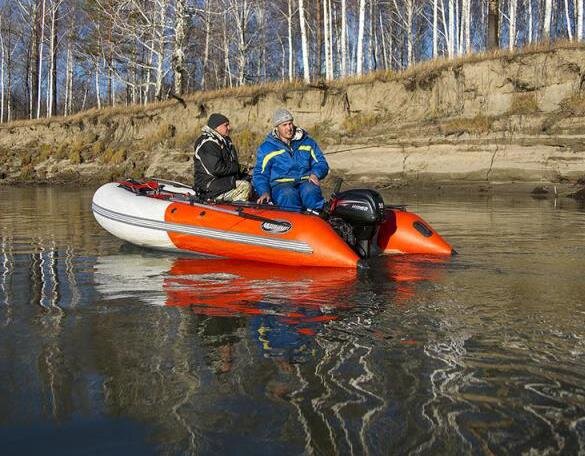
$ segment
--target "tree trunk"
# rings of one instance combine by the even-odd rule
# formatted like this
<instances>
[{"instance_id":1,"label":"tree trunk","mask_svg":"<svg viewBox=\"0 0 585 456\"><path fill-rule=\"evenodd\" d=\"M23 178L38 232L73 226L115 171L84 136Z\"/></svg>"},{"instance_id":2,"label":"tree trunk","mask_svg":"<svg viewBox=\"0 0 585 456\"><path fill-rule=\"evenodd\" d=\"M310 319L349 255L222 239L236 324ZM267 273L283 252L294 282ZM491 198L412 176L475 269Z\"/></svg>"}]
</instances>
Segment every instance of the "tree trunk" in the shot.
<instances>
[{"instance_id":1,"label":"tree trunk","mask_svg":"<svg viewBox=\"0 0 585 456\"><path fill-rule=\"evenodd\" d=\"M262 72L263 62L265 62L265 44L264 27L265 13L261 5L258 5L256 12L256 24L257 28L256 33L260 35L258 44L257 49L259 55L254 59L257 63L256 68L256 81L259 82L262 80Z\"/></svg>"},{"instance_id":2,"label":"tree trunk","mask_svg":"<svg viewBox=\"0 0 585 456\"><path fill-rule=\"evenodd\" d=\"M39 27L38 0L36 0L33 4L31 13L33 26L32 27L30 39L30 45L27 62L26 90L28 97L28 105L27 107L29 120L35 118L34 105L37 97L38 85L37 87L38 75L38 61Z\"/></svg>"},{"instance_id":3,"label":"tree trunk","mask_svg":"<svg viewBox=\"0 0 585 456\"><path fill-rule=\"evenodd\" d=\"M245 11L247 6L247 2L248 1L244 0L241 13L239 15L238 13L239 33L238 60L238 85L240 86L244 85L246 77L245 74L247 61L246 56L246 20Z\"/></svg>"},{"instance_id":4,"label":"tree trunk","mask_svg":"<svg viewBox=\"0 0 585 456\"><path fill-rule=\"evenodd\" d=\"M374 49L374 38L375 34L374 25L374 12L373 7L374 3L373 0L370 0L369 5L369 32L368 49L369 63L368 67L371 71L376 69L376 61Z\"/></svg>"},{"instance_id":5,"label":"tree trunk","mask_svg":"<svg viewBox=\"0 0 585 456\"><path fill-rule=\"evenodd\" d=\"M205 91L206 85L206 73L208 64L209 56L210 31L211 27L211 1L207 1L205 11L204 17L205 25L205 33L204 56L202 66L202 74L200 84L201 89Z\"/></svg>"},{"instance_id":6,"label":"tree trunk","mask_svg":"<svg viewBox=\"0 0 585 456\"><path fill-rule=\"evenodd\" d=\"M459 41L459 53L462 54L469 52L471 47L470 38L470 0L462 0L461 5L461 13Z\"/></svg>"},{"instance_id":7,"label":"tree trunk","mask_svg":"<svg viewBox=\"0 0 585 456\"><path fill-rule=\"evenodd\" d=\"M158 45L157 54L156 80L155 87L155 93L156 99L161 100L162 98L163 72L163 67L165 51L165 28L167 0L162 0L159 5L157 31Z\"/></svg>"},{"instance_id":8,"label":"tree trunk","mask_svg":"<svg viewBox=\"0 0 585 456\"><path fill-rule=\"evenodd\" d=\"M108 51L107 64L108 74L108 102L111 107L115 105L114 83L113 66L113 25L112 20L107 20L108 34L108 38L107 45ZM112 11L112 5L109 1L107 7Z\"/></svg>"},{"instance_id":9,"label":"tree trunk","mask_svg":"<svg viewBox=\"0 0 585 456\"><path fill-rule=\"evenodd\" d=\"M346 0L341 0L341 67L340 72L342 78L348 74L347 61L347 5Z\"/></svg>"},{"instance_id":10,"label":"tree trunk","mask_svg":"<svg viewBox=\"0 0 585 456\"><path fill-rule=\"evenodd\" d=\"M534 38L533 35L533 17L532 4L532 0L526 0L527 26L527 34L528 44L531 44Z\"/></svg>"},{"instance_id":11,"label":"tree trunk","mask_svg":"<svg viewBox=\"0 0 585 456\"><path fill-rule=\"evenodd\" d=\"M570 11L569 2L568 0L564 0L566 25L568 37L571 42L573 39L572 22L571 24Z\"/></svg>"},{"instance_id":12,"label":"tree trunk","mask_svg":"<svg viewBox=\"0 0 585 456\"><path fill-rule=\"evenodd\" d=\"M467 6L466 16L465 39L465 52L468 53L472 51L471 42L471 0L466 0Z\"/></svg>"},{"instance_id":13,"label":"tree trunk","mask_svg":"<svg viewBox=\"0 0 585 456\"><path fill-rule=\"evenodd\" d=\"M44 38L45 15L46 5L46 0L42 0L42 7L40 19L41 21L41 29L39 45L38 71L37 86L37 98L36 119L40 118L41 106L41 96L42 92L41 88L42 76L42 62L43 58Z\"/></svg>"},{"instance_id":14,"label":"tree trunk","mask_svg":"<svg viewBox=\"0 0 585 456\"><path fill-rule=\"evenodd\" d=\"M407 34L407 66L414 64L414 32L413 28L414 8L414 0L406 0L405 4L406 10L406 25L405 23Z\"/></svg>"},{"instance_id":15,"label":"tree trunk","mask_svg":"<svg viewBox=\"0 0 585 456\"><path fill-rule=\"evenodd\" d=\"M317 78L317 79L321 77L322 71L322 52L324 44L323 41L324 41L322 32L324 27L323 13L321 7L321 0L315 0L314 3L316 7L316 54L315 69L314 74ZM326 3L326 0L322 1Z\"/></svg>"},{"instance_id":16,"label":"tree trunk","mask_svg":"<svg viewBox=\"0 0 585 456\"><path fill-rule=\"evenodd\" d=\"M433 36L433 58L437 58L438 56L438 0L433 0L433 32L432 30Z\"/></svg>"},{"instance_id":17,"label":"tree trunk","mask_svg":"<svg viewBox=\"0 0 585 456\"><path fill-rule=\"evenodd\" d=\"M543 31L542 35L544 40L550 40L550 34L552 14L552 0L545 0L544 10L543 25Z\"/></svg>"},{"instance_id":18,"label":"tree trunk","mask_svg":"<svg viewBox=\"0 0 585 456\"><path fill-rule=\"evenodd\" d=\"M8 49L7 56L7 87L6 91L7 105L7 122L12 122L12 60L11 53L10 49L12 48L11 37L11 29L9 26L8 33L9 35L7 49Z\"/></svg>"},{"instance_id":19,"label":"tree trunk","mask_svg":"<svg viewBox=\"0 0 585 456\"><path fill-rule=\"evenodd\" d=\"M299 16L301 35L301 40L302 56L303 64L304 80L306 84L310 83L309 57L307 41L306 29L304 9L304 5L303 0L298 0L299 10Z\"/></svg>"},{"instance_id":20,"label":"tree trunk","mask_svg":"<svg viewBox=\"0 0 585 456\"><path fill-rule=\"evenodd\" d=\"M49 49L50 62L49 81L47 95L47 118L51 117L55 115L57 108L57 38L58 22L57 24L59 3L52 5L51 12L50 51Z\"/></svg>"},{"instance_id":21,"label":"tree trunk","mask_svg":"<svg viewBox=\"0 0 585 456\"><path fill-rule=\"evenodd\" d=\"M509 19L509 50L511 51L515 48L516 34L516 24L517 4L517 0L509 0L509 9L508 13Z\"/></svg>"},{"instance_id":22,"label":"tree trunk","mask_svg":"<svg viewBox=\"0 0 585 456\"><path fill-rule=\"evenodd\" d=\"M488 0L488 25L487 48L490 50L495 49L499 47L499 0Z\"/></svg>"},{"instance_id":23,"label":"tree trunk","mask_svg":"<svg viewBox=\"0 0 585 456\"><path fill-rule=\"evenodd\" d=\"M448 54L450 58L454 57L455 53L455 31L456 29L455 24L456 20L455 7L455 0L448 0L449 15L448 30Z\"/></svg>"},{"instance_id":24,"label":"tree trunk","mask_svg":"<svg viewBox=\"0 0 585 456\"><path fill-rule=\"evenodd\" d=\"M322 11L323 13L321 22L323 29L325 61L325 78L327 81L332 79L332 76L330 72L330 68L329 64L330 60L330 46L329 25L330 19L329 15L330 13L327 0L323 0L323 7ZM317 72L320 74L320 71Z\"/></svg>"},{"instance_id":25,"label":"tree trunk","mask_svg":"<svg viewBox=\"0 0 585 456\"><path fill-rule=\"evenodd\" d=\"M96 103L97 109L101 109L101 97L100 88L99 67L99 59L96 59L95 66L95 83L96 99Z\"/></svg>"},{"instance_id":26,"label":"tree trunk","mask_svg":"<svg viewBox=\"0 0 585 456\"><path fill-rule=\"evenodd\" d=\"M227 25L227 18L224 14L223 29L223 38L224 60L224 86L232 87L232 77L230 63L228 34Z\"/></svg>"},{"instance_id":27,"label":"tree trunk","mask_svg":"<svg viewBox=\"0 0 585 456\"><path fill-rule=\"evenodd\" d=\"M364 33L365 11L365 0L359 0L359 9L358 32L357 48L356 61L356 74L361 75L363 74L363 45Z\"/></svg>"},{"instance_id":28,"label":"tree trunk","mask_svg":"<svg viewBox=\"0 0 585 456\"><path fill-rule=\"evenodd\" d=\"M5 45L3 37L2 25L2 17L0 14L0 123L4 123L5 109L5 90L4 79L5 57Z\"/></svg>"},{"instance_id":29,"label":"tree trunk","mask_svg":"<svg viewBox=\"0 0 585 456\"><path fill-rule=\"evenodd\" d=\"M66 70L65 91L65 95L63 111L64 111L64 116L69 116L72 112L71 108L72 98L73 69L73 65L72 58L73 60L72 49L72 39L71 34L68 38L66 57Z\"/></svg>"},{"instance_id":30,"label":"tree trunk","mask_svg":"<svg viewBox=\"0 0 585 456\"><path fill-rule=\"evenodd\" d=\"M577 27L576 34L578 42L583 40L583 15L584 13L583 0L577 0L577 4L576 8L577 12Z\"/></svg>"},{"instance_id":31,"label":"tree trunk","mask_svg":"<svg viewBox=\"0 0 585 456\"><path fill-rule=\"evenodd\" d=\"M384 69L390 69L390 61L388 57L388 52L386 44L386 35L383 21L382 12L380 9L379 13L379 17L380 37L382 45L382 54Z\"/></svg>"},{"instance_id":32,"label":"tree trunk","mask_svg":"<svg viewBox=\"0 0 585 456\"><path fill-rule=\"evenodd\" d=\"M175 33L174 48L172 62L174 77L174 93L179 96L183 95L185 74L185 51L186 23L187 19L186 14L186 0L176 0L175 17ZM205 62L202 72L202 85L204 84Z\"/></svg>"},{"instance_id":33,"label":"tree trunk","mask_svg":"<svg viewBox=\"0 0 585 456\"><path fill-rule=\"evenodd\" d=\"M294 77L293 62L293 52L292 17L293 12L292 9L292 0L288 0L288 13L287 17L288 39L288 69L289 81L293 81Z\"/></svg>"}]
</instances>

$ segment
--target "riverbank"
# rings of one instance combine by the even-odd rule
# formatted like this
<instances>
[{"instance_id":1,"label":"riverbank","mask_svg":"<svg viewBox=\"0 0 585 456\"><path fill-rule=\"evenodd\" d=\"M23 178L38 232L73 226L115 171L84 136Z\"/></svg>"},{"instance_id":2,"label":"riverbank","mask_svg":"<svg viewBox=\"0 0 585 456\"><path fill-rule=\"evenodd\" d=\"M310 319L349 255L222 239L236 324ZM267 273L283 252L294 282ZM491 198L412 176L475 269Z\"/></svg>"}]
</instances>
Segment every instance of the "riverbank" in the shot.
<instances>
[{"instance_id":1,"label":"riverbank","mask_svg":"<svg viewBox=\"0 0 585 456\"><path fill-rule=\"evenodd\" d=\"M566 43L550 48L527 49L511 54L472 56L461 60L427 62L402 73L383 73L370 75L360 80L337 81L329 85L303 86L298 84L249 87L230 91L193 94L182 102L170 101L145 106L121 107L95 110L68 118L13 123L0 127L0 184L24 183L93 185L124 177L154 176L189 182L192 178L192 145L211 111L226 113L235 127L234 140L239 147L242 162L253 163L255 149L270 128L271 113L283 104L294 113L298 124L308 129L325 151L333 173L347 180L381 188L471 188L482 191L505 188L532 189L536 186L571 186L585 178L585 96L581 90L585 76L585 47Z\"/></svg>"}]
</instances>

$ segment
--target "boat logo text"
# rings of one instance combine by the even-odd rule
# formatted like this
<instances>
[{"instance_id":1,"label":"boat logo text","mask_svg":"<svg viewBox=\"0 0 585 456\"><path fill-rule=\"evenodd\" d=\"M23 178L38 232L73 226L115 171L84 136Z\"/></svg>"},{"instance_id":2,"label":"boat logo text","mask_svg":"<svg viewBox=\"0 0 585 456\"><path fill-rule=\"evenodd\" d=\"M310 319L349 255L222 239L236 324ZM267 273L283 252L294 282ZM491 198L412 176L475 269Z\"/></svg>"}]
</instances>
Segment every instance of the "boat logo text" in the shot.
<instances>
[{"instance_id":1,"label":"boat logo text","mask_svg":"<svg viewBox=\"0 0 585 456\"><path fill-rule=\"evenodd\" d=\"M291 229L292 225L288 222L283 221L278 223L268 222L263 222L261 226L263 231L274 234L282 234L287 232Z\"/></svg>"}]
</instances>

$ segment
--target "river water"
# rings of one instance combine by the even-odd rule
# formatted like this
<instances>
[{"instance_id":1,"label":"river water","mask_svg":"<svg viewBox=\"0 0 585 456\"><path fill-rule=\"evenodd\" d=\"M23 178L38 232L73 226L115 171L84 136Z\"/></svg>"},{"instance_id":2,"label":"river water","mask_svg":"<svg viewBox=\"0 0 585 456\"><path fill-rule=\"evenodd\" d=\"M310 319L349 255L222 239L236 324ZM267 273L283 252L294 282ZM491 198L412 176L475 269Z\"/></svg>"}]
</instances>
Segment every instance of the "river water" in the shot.
<instances>
[{"instance_id":1,"label":"river water","mask_svg":"<svg viewBox=\"0 0 585 456\"><path fill-rule=\"evenodd\" d=\"M90 211L91 190L0 187L0 454L373 454L585 454L585 210L571 199L534 199L529 196L412 196L408 202L385 195L386 202L406 203L444 236L461 253L454 258L389 257L373 259L367 271L307 270L224 260L206 260L147 251L124 244L98 227Z\"/></svg>"}]
</instances>

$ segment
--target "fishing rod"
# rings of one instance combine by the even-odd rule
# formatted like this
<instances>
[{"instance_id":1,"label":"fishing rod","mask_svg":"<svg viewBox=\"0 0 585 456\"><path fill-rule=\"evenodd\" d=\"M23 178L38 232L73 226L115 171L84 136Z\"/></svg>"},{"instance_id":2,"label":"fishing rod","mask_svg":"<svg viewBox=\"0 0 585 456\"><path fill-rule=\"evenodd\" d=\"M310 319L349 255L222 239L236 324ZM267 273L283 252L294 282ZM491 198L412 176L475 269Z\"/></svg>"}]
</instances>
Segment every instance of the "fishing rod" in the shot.
<instances>
[{"instance_id":1,"label":"fishing rod","mask_svg":"<svg viewBox=\"0 0 585 456\"><path fill-rule=\"evenodd\" d=\"M291 226L290 222L283 221L272 219L265 217L244 212L242 208L238 210L233 210L224 208L216 207L211 204L199 203L189 199L189 203L191 206L198 207L218 212L241 217L247 219L269 223L285 227L289 227Z\"/></svg>"},{"instance_id":2,"label":"fishing rod","mask_svg":"<svg viewBox=\"0 0 585 456\"><path fill-rule=\"evenodd\" d=\"M169 200L177 202L187 203L192 206L236 216L246 219L258 221L288 228L292 227L290 223L244 212L243 209L231 210L226 208L222 208L214 206L218 202L202 203L196 200L200 198L197 194L189 193L179 193L166 189L162 190L164 185L159 188L155 188L147 183L142 184L130 179L119 182L119 185L139 196L147 196L146 192L152 192L156 195L160 195L161 190L170 196ZM193 189L187 185L171 181L165 181L171 185L184 188L193 191ZM150 180L158 183L166 180L160 179L152 179Z\"/></svg>"}]
</instances>

